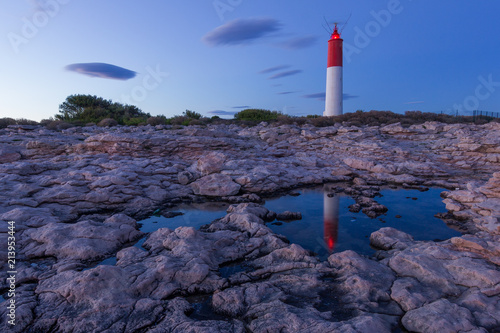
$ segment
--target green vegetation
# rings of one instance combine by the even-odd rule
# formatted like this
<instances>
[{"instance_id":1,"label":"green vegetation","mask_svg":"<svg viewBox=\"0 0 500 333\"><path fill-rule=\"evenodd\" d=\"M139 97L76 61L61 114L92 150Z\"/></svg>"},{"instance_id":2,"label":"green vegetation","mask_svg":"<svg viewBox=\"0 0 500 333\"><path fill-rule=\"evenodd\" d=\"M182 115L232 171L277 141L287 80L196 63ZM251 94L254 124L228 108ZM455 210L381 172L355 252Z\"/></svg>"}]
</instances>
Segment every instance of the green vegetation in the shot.
<instances>
[{"instance_id":1,"label":"green vegetation","mask_svg":"<svg viewBox=\"0 0 500 333\"><path fill-rule=\"evenodd\" d=\"M65 122L82 124L91 123L98 123L105 119L114 119L119 125L137 125L141 123L146 123L147 119L152 116L148 113L144 113L134 105L125 105L107 100L100 97L89 95L70 95L59 107L59 114L55 115L56 120L66 121Z\"/></svg>"},{"instance_id":2,"label":"green vegetation","mask_svg":"<svg viewBox=\"0 0 500 333\"><path fill-rule=\"evenodd\" d=\"M38 122L22 118L18 119L9 118L5 117L7 118L0 118L0 128L5 128L9 126L10 125L38 125Z\"/></svg>"},{"instance_id":3,"label":"green vegetation","mask_svg":"<svg viewBox=\"0 0 500 333\"><path fill-rule=\"evenodd\" d=\"M394 113L390 111L373 111L366 112L362 110L333 117L325 117L317 115L309 115L300 117L285 115L280 112L263 109L246 109L236 113L233 120L222 119L217 116L209 118L191 110L185 110L182 114L169 118L163 115L153 117L148 113L143 112L135 106L113 102L100 97L89 95L70 95L59 107L59 113L53 118L42 120L39 124L53 130L61 130L76 126L93 125L104 127L110 127L120 125L136 126L143 125L149 125L153 126L164 125L182 126L193 125L205 126L212 123L234 123L245 126L254 126L261 122L273 123L277 125L290 124L304 125L308 124L318 127L332 126L339 123L345 126L381 126L396 123L400 123L405 127L430 121L435 121L445 123L470 123L483 124L491 121L500 122L498 118L482 116L455 116L446 114L428 113L417 111L408 111L403 114ZM0 118L0 128L4 128L10 125L37 125L37 122L25 119Z\"/></svg>"},{"instance_id":4,"label":"green vegetation","mask_svg":"<svg viewBox=\"0 0 500 333\"><path fill-rule=\"evenodd\" d=\"M273 121L278 119L278 116L282 115L282 113L277 111L273 111L262 109L245 109L235 114L234 119L241 121L253 121L257 122L268 121Z\"/></svg>"}]
</instances>

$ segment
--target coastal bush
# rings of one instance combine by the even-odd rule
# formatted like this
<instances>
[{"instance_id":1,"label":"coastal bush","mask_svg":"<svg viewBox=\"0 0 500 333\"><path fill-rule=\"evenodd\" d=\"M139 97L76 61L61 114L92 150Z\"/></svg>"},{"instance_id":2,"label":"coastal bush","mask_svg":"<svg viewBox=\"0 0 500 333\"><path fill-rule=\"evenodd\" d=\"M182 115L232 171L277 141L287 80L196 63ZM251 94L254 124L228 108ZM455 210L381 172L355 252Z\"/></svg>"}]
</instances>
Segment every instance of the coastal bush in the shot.
<instances>
[{"instance_id":1,"label":"coastal bush","mask_svg":"<svg viewBox=\"0 0 500 333\"><path fill-rule=\"evenodd\" d=\"M184 125L184 126L188 125L191 119L187 117L183 116L174 116L168 120L168 124L177 125Z\"/></svg>"},{"instance_id":2,"label":"coastal bush","mask_svg":"<svg viewBox=\"0 0 500 333\"><path fill-rule=\"evenodd\" d=\"M278 111L274 111L262 109L245 109L235 114L234 119L241 121L251 121L255 122L270 121L278 120L278 116L282 115L282 113Z\"/></svg>"},{"instance_id":3,"label":"coastal bush","mask_svg":"<svg viewBox=\"0 0 500 333\"><path fill-rule=\"evenodd\" d=\"M102 127L113 127L118 125L118 123L115 119L109 118L108 118L101 120L97 125L97 126Z\"/></svg>"},{"instance_id":4,"label":"coastal bush","mask_svg":"<svg viewBox=\"0 0 500 333\"><path fill-rule=\"evenodd\" d=\"M189 110L185 110L182 115L177 115L169 119L165 118L166 120L166 124L177 125L187 126L192 125L206 125L206 124L211 122L211 119L209 118L204 117L200 114L194 111Z\"/></svg>"},{"instance_id":5,"label":"coastal bush","mask_svg":"<svg viewBox=\"0 0 500 333\"><path fill-rule=\"evenodd\" d=\"M202 118L202 115L194 111L188 110L187 110L182 114L186 117L192 119L198 119Z\"/></svg>"},{"instance_id":6,"label":"coastal bush","mask_svg":"<svg viewBox=\"0 0 500 333\"><path fill-rule=\"evenodd\" d=\"M6 117L4 118L0 118L0 128L5 128L9 126L10 125L39 125L39 123L35 121L23 118L15 119Z\"/></svg>"},{"instance_id":7,"label":"coastal bush","mask_svg":"<svg viewBox=\"0 0 500 333\"><path fill-rule=\"evenodd\" d=\"M152 117L148 118L147 123L148 124L152 126L163 125L167 124L167 120L165 116L155 116L157 117Z\"/></svg>"},{"instance_id":8,"label":"coastal bush","mask_svg":"<svg viewBox=\"0 0 500 333\"><path fill-rule=\"evenodd\" d=\"M59 120L47 119L45 119L40 122L40 124L50 130L59 131L70 128L75 126L76 125L72 124Z\"/></svg>"},{"instance_id":9,"label":"coastal bush","mask_svg":"<svg viewBox=\"0 0 500 333\"><path fill-rule=\"evenodd\" d=\"M7 118L7 117L5 118L0 118L0 128L5 128L9 126L10 125L14 125L16 124L16 120L12 118Z\"/></svg>"},{"instance_id":10,"label":"coastal bush","mask_svg":"<svg viewBox=\"0 0 500 333\"><path fill-rule=\"evenodd\" d=\"M145 123L152 115L143 112L135 106L113 102L100 97L89 95L70 95L59 107L59 113L54 117L58 120L74 123L77 122L85 124L91 122L98 123L102 120L108 118L113 119L122 125L130 125L134 124Z\"/></svg>"}]
</instances>

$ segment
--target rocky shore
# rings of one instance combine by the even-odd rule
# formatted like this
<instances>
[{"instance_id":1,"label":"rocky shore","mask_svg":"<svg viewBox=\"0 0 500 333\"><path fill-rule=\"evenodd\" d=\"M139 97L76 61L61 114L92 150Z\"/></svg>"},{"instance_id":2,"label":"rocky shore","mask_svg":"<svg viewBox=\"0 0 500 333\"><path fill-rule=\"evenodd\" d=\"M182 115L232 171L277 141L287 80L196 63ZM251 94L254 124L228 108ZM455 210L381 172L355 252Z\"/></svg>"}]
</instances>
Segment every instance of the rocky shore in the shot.
<instances>
[{"instance_id":1,"label":"rocky shore","mask_svg":"<svg viewBox=\"0 0 500 333\"><path fill-rule=\"evenodd\" d=\"M72 128L58 132L31 126L12 126L0 130L0 248L1 282L0 327L16 332L463 332L500 332L500 122L482 125L427 123L404 128L398 124L379 127L332 126L324 127L261 124L250 128L233 125L175 128L160 126L98 128L94 127ZM388 227L371 234L370 244L379 250L372 259L350 251L333 254L325 261L273 232L264 223L276 216L261 205L264 196L308 185L338 182L349 184L351 190L358 188L357 208L383 214L362 190L384 185L407 187L437 186L450 189L442 194L448 212L441 217L463 232L462 236L439 242L414 240L410 235ZM148 235L142 233L136 223L159 209L165 211L177 204L217 200L233 203L226 216L197 229L186 227L159 230ZM9 325L8 243L10 221L15 222L16 239L15 326ZM104 259L116 256L116 265L97 265ZM132 245L143 237L148 236L141 248Z\"/></svg>"}]
</instances>

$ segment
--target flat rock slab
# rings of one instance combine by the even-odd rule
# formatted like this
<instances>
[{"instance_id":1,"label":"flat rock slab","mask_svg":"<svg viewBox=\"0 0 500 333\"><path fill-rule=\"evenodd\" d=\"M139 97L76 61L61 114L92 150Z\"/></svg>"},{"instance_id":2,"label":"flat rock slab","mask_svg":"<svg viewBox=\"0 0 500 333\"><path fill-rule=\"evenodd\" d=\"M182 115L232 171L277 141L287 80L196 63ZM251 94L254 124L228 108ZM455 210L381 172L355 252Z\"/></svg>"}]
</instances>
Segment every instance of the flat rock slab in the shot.
<instances>
[{"instance_id":1,"label":"flat rock slab","mask_svg":"<svg viewBox=\"0 0 500 333\"><path fill-rule=\"evenodd\" d=\"M191 184L194 194L213 197L233 196L239 193L241 186L233 181L231 177L227 175L219 174L212 174L201 178Z\"/></svg>"}]
</instances>

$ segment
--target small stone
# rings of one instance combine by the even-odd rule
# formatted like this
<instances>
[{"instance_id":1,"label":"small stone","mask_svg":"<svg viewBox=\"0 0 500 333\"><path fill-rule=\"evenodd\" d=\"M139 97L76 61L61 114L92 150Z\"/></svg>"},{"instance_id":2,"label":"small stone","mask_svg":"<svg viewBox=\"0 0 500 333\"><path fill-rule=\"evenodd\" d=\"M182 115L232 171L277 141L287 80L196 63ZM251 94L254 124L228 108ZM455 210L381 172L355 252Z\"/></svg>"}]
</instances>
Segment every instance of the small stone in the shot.
<instances>
[{"instance_id":1,"label":"small stone","mask_svg":"<svg viewBox=\"0 0 500 333\"><path fill-rule=\"evenodd\" d=\"M277 220L286 221L301 220L302 218L302 214L299 212L294 212L287 211L277 214L276 218Z\"/></svg>"}]
</instances>

